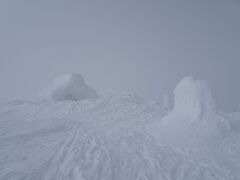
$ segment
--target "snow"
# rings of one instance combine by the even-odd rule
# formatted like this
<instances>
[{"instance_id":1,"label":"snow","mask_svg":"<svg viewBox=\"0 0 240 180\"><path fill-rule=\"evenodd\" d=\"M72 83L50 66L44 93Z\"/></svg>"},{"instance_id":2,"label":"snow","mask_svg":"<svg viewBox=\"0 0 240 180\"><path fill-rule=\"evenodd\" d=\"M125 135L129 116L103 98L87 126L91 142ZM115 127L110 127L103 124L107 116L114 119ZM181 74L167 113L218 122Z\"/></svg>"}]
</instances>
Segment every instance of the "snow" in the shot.
<instances>
[{"instance_id":1,"label":"snow","mask_svg":"<svg viewBox=\"0 0 240 180\"><path fill-rule=\"evenodd\" d=\"M53 101L75 100L82 100L90 98L97 98L98 96L97 92L86 84L83 78L80 74L73 73L71 74L65 75L61 77L55 79L53 83L46 89L44 91L40 93L40 95L44 100Z\"/></svg>"},{"instance_id":2,"label":"snow","mask_svg":"<svg viewBox=\"0 0 240 180\"><path fill-rule=\"evenodd\" d=\"M195 80L191 77L185 77L185 78L181 80L174 91L175 101L174 111L184 112L187 113L191 113L192 116L195 117L203 118L203 116L207 116L209 113L213 113L216 112L216 105L211 93L211 92L206 82L199 80Z\"/></svg>"},{"instance_id":3,"label":"snow","mask_svg":"<svg viewBox=\"0 0 240 180\"><path fill-rule=\"evenodd\" d=\"M83 89L88 87L80 75L67 75L56 80L44 94L47 101L35 102L15 101L0 107L0 179L7 180L99 180L240 180L240 174L240 128L233 129L240 117L239 112L229 114L223 113L219 114L210 90L205 82L196 80L192 78L184 78L177 86L174 92L175 98L175 104L173 109L166 111L166 106L153 101L146 101L134 93L125 92L103 96L97 96L96 92L89 95L89 91ZM72 94L70 99L67 94ZM85 101L74 101L83 99Z\"/></svg>"},{"instance_id":4,"label":"snow","mask_svg":"<svg viewBox=\"0 0 240 180\"><path fill-rule=\"evenodd\" d=\"M227 133L230 129L230 123L222 117L217 114L216 105L211 93L211 91L206 82L194 79L190 77L187 77L181 80L174 91L174 95L175 97L174 102L175 102L173 110L165 117L162 120L161 126L159 128L163 136L165 136L168 140L175 144L179 144L191 146L194 144L202 148L206 147L213 146L220 141Z\"/></svg>"}]
</instances>

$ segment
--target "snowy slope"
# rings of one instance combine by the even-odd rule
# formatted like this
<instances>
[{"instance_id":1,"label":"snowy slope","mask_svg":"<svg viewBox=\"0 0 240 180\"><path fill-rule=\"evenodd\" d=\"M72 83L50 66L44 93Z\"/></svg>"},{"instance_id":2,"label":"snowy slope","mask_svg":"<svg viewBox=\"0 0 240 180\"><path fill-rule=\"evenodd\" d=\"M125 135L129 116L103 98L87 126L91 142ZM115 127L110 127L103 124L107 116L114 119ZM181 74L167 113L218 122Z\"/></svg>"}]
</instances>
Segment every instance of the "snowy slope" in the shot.
<instances>
[{"instance_id":1,"label":"snowy slope","mask_svg":"<svg viewBox=\"0 0 240 180\"><path fill-rule=\"evenodd\" d=\"M206 155L197 152L175 147L164 141L158 133L154 133L154 126L160 123L165 112L159 104L152 102L146 102L134 94L122 93L124 94L105 96L95 100L52 102L45 102L37 103L16 101L0 107L0 180L18 180L22 179L27 180L117 180L231 180L238 180L240 178L237 168L237 163L231 163L232 156L228 154L229 164L222 164L216 156Z\"/></svg>"}]
</instances>

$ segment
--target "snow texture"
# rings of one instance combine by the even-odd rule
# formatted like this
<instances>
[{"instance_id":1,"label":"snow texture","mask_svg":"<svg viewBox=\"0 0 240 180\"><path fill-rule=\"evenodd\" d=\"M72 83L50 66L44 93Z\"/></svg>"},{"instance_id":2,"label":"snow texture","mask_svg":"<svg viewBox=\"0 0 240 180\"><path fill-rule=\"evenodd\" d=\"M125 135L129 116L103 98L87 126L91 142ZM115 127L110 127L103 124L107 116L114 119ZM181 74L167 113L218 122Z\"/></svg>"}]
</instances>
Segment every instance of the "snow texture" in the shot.
<instances>
[{"instance_id":1,"label":"snow texture","mask_svg":"<svg viewBox=\"0 0 240 180\"><path fill-rule=\"evenodd\" d=\"M16 101L0 106L0 180L7 180L140 180L240 180L240 174L240 128L228 129L228 125L239 127L240 113L227 114L223 113L219 115L209 89L204 82L186 78L179 83L175 91L175 107L166 115L165 107L153 101L149 102L142 99L134 93L123 93L104 96L94 99L87 99L86 98L98 97L95 91L90 92L80 75L68 75L56 80L48 92L46 97L54 101L29 102L21 101ZM76 99L86 99L84 101L71 101ZM228 130L225 135L223 130Z\"/></svg>"},{"instance_id":2,"label":"snow texture","mask_svg":"<svg viewBox=\"0 0 240 180\"><path fill-rule=\"evenodd\" d=\"M90 98L97 98L98 96L97 92L86 84L82 76L79 74L71 73L73 74L66 75L58 78L54 80L54 81L48 88L43 91L40 95L44 100L56 101L75 100L82 100Z\"/></svg>"}]
</instances>

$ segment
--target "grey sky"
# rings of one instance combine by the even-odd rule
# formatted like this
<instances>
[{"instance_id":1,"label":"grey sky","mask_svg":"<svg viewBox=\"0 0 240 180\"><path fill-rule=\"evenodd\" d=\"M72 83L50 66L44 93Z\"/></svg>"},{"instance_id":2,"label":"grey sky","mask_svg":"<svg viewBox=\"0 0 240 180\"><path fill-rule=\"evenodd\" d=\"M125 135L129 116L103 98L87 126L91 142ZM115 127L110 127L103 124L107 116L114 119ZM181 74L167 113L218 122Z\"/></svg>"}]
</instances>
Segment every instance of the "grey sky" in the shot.
<instances>
[{"instance_id":1,"label":"grey sky","mask_svg":"<svg viewBox=\"0 0 240 180\"><path fill-rule=\"evenodd\" d=\"M177 82L185 76L190 75L198 79L206 79L211 86L220 109L229 110L235 110L240 101L240 0L175 0L171 1L165 0L79 0L0 0L0 7L0 103L15 99L34 99L38 91L47 86L54 77L71 72L80 72L89 84L99 91L116 91L125 90L134 91L148 99L160 99L165 92L172 92Z\"/></svg>"}]
</instances>

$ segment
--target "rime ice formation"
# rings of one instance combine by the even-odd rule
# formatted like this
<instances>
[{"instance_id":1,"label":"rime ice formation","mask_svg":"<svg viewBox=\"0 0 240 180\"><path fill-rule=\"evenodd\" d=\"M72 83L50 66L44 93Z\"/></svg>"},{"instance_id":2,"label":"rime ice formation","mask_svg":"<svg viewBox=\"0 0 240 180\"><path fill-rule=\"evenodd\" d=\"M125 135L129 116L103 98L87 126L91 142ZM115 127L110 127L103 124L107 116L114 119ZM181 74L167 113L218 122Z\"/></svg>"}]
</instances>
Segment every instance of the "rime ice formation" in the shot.
<instances>
[{"instance_id":1,"label":"rime ice formation","mask_svg":"<svg viewBox=\"0 0 240 180\"><path fill-rule=\"evenodd\" d=\"M174 111L187 113L192 115L193 117L197 118L202 118L207 115L212 113L216 113L216 105L209 88L206 83L206 82L198 80L194 80L194 79L190 77L185 77L187 78L182 79L174 91L175 100L173 101L175 102Z\"/></svg>"},{"instance_id":2,"label":"rime ice formation","mask_svg":"<svg viewBox=\"0 0 240 180\"><path fill-rule=\"evenodd\" d=\"M210 90L207 85L204 81L196 80L190 77L186 77L179 83L174 91L175 100L175 104L172 112L170 112L167 116L163 118L161 128L161 132L168 138L175 142L179 143L186 142L190 142L194 141L198 144L206 144L210 143L215 142L223 137L230 127L228 122L223 118L221 116L217 115L215 102L213 98Z\"/></svg>"},{"instance_id":3,"label":"rime ice formation","mask_svg":"<svg viewBox=\"0 0 240 180\"><path fill-rule=\"evenodd\" d=\"M97 92L86 84L82 76L79 74L71 73L73 74L66 75L58 78L54 80L54 82L46 89L41 93L40 94L41 97L46 100L55 101L74 100L82 100L90 98L97 98L98 96Z\"/></svg>"}]
</instances>

